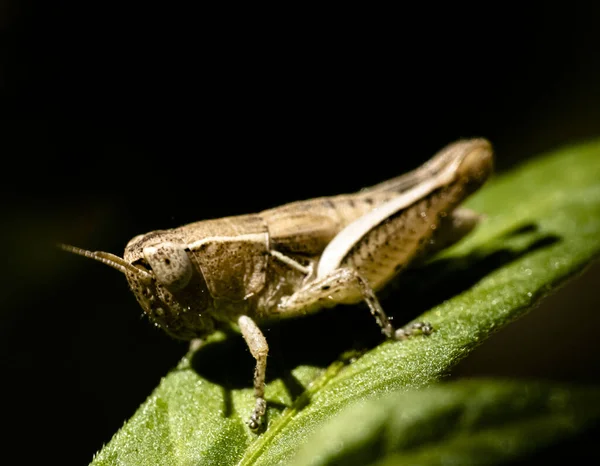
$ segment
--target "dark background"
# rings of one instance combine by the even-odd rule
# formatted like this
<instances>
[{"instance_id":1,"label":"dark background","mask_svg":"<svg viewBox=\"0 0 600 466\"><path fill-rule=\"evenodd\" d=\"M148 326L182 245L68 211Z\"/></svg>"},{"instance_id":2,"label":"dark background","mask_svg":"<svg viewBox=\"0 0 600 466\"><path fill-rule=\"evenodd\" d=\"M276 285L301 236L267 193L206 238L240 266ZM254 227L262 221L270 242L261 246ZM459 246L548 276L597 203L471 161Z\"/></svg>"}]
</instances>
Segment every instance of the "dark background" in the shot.
<instances>
[{"instance_id":1,"label":"dark background","mask_svg":"<svg viewBox=\"0 0 600 466\"><path fill-rule=\"evenodd\" d=\"M318 9L259 10L230 6L230 10L187 9L168 2L153 6L131 2L24 2L0 0L0 106L4 113L0 135L4 252L0 317L0 356L3 397L2 417L14 440L5 443L21 456L21 463L34 464L36 458L57 458L61 464L86 464L184 354L187 345L172 340L146 322L120 273L56 251L50 246L59 241L120 254L128 240L137 234L208 218L252 212L294 200L353 191L413 168L446 144L461 137L484 136L494 143L499 171L556 146L600 136L600 63L598 27L599 7L571 2L559 8L481 7L461 11L427 4L424 9L362 10L345 5L335 12ZM567 304L577 298L594 310L598 303L573 290L570 298L555 306L554 333L566 326L574 342L558 348L565 361L557 366L552 352L544 361L546 339L531 347L530 326L509 336L458 369L457 374L537 375L564 380L597 381L596 353L576 345L581 339ZM593 290L599 271L585 282Z\"/></svg>"}]
</instances>

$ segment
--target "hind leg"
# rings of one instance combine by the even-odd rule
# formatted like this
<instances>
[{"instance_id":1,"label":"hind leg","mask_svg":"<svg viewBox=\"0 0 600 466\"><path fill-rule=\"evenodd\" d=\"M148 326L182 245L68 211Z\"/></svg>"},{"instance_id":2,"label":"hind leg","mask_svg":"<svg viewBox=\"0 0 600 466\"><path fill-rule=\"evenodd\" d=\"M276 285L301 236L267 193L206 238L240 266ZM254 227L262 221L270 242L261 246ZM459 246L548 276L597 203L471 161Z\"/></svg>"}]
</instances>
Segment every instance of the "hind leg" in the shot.
<instances>
[{"instance_id":1,"label":"hind leg","mask_svg":"<svg viewBox=\"0 0 600 466\"><path fill-rule=\"evenodd\" d=\"M292 295L284 299L278 306L274 313L279 314L283 317L307 314L318 310L324 307L329 307L339 304L352 304L365 301L385 337L401 340L417 333L428 334L433 330L430 324L421 322L414 323L402 328L394 329L390 321L380 304L373 290L365 279L361 277L359 273L353 269L347 268L339 268L321 278L309 283Z\"/></svg>"}]
</instances>

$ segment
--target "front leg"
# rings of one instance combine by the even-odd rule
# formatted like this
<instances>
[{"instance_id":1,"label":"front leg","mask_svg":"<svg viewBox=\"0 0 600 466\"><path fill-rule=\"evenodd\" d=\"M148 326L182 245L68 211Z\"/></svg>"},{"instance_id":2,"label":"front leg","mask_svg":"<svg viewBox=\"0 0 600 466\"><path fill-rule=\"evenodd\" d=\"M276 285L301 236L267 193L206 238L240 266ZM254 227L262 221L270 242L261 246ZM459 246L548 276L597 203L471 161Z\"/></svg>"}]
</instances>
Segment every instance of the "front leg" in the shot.
<instances>
[{"instance_id":1,"label":"front leg","mask_svg":"<svg viewBox=\"0 0 600 466\"><path fill-rule=\"evenodd\" d=\"M247 316L243 315L239 317L238 322L241 332L249 348L252 355L256 360L256 365L254 375L254 383L255 407L247 424L253 430L258 430L266 410L266 402L264 398L265 380L268 349L267 341L259 328L253 320Z\"/></svg>"},{"instance_id":2,"label":"front leg","mask_svg":"<svg viewBox=\"0 0 600 466\"><path fill-rule=\"evenodd\" d=\"M310 313L325 307L329 307L339 304L354 304L364 299L382 332L386 337L401 340L415 333L429 334L432 330L431 325L427 323L417 322L395 330L380 304L373 290L366 281L356 270L348 268L338 268L327 275L308 284L292 295L282 300L275 312L284 316L290 316Z\"/></svg>"}]
</instances>

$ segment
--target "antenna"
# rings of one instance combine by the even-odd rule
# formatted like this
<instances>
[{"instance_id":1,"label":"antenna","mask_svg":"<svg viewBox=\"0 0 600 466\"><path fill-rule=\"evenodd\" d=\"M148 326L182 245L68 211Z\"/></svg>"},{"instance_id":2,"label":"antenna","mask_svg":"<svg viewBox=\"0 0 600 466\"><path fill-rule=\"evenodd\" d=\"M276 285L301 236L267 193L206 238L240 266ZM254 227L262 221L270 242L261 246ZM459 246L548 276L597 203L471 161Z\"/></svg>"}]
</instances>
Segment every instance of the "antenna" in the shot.
<instances>
[{"instance_id":1,"label":"antenna","mask_svg":"<svg viewBox=\"0 0 600 466\"><path fill-rule=\"evenodd\" d=\"M131 272L131 273L143 276L148 279L152 277L151 274L127 262L122 258L111 253L100 251L90 251L69 245L63 244L59 244L58 246L65 251L79 255L101 262L123 273L127 271Z\"/></svg>"}]
</instances>

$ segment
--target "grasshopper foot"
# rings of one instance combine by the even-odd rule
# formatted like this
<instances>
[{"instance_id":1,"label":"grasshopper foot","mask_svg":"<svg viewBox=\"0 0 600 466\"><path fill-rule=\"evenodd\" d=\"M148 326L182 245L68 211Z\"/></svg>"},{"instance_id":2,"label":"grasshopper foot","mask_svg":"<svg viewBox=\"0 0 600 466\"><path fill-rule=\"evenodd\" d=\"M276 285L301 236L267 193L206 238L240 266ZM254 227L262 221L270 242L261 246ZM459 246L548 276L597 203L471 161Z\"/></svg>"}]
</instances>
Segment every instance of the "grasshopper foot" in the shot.
<instances>
[{"instance_id":1,"label":"grasshopper foot","mask_svg":"<svg viewBox=\"0 0 600 466\"><path fill-rule=\"evenodd\" d=\"M416 334L430 335L433 331L433 328L430 323L426 322L415 322L404 327L397 329L394 333L394 339L399 340L404 340Z\"/></svg>"},{"instance_id":2,"label":"grasshopper foot","mask_svg":"<svg viewBox=\"0 0 600 466\"><path fill-rule=\"evenodd\" d=\"M255 407L251 416L247 423L250 429L254 431L258 430L261 425L263 417L266 411L266 401L262 398L257 398L256 401Z\"/></svg>"}]
</instances>

